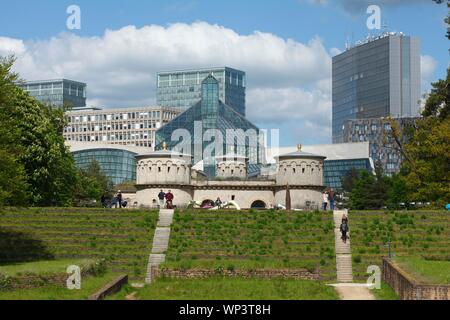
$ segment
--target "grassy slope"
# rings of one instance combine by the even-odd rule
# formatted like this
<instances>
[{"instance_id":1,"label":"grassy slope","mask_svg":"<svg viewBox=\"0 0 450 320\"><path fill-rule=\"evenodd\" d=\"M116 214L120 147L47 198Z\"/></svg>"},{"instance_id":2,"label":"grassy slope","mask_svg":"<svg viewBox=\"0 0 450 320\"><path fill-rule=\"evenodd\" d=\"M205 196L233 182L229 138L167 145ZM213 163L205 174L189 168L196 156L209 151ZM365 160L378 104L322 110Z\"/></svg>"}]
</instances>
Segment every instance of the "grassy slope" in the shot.
<instances>
[{"instance_id":1,"label":"grassy slope","mask_svg":"<svg viewBox=\"0 0 450 320\"><path fill-rule=\"evenodd\" d=\"M259 211L254 213L248 212L219 212L191 211L175 215L166 264L163 266L178 268L192 268L199 267L213 269L220 267L225 269L286 268L307 268L312 271L319 267L324 278L328 280L335 279L335 260L333 227L331 214L320 213Z\"/></svg>"},{"instance_id":2,"label":"grassy slope","mask_svg":"<svg viewBox=\"0 0 450 320\"><path fill-rule=\"evenodd\" d=\"M132 292L137 292L136 298L144 300L254 300L337 300L338 296L334 288L327 286L320 282L314 281L297 281L278 279L267 280L259 279L225 278L219 278L195 279L158 279L153 284L142 289L138 289L127 288L110 299L124 299L126 295Z\"/></svg>"},{"instance_id":3,"label":"grassy slope","mask_svg":"<svg viewBox=\"0 0 450 320\"><path fill-rule=\"evenodd\" d=\"M73 265L79 266L81 267L88 264L92 262L92 260L86 259L76 260L78 259L69 259L65 260L40 261L25 263L19 263L7 265L0 265L0 274L6 275L11 277L18 276L25 274L37 274L41 275L46 274L65 273L68 266Z\"/></svg>"},{"instance_id":4,"label":"grassy slope","mask_svg":"<svg viewBox=\"0 0 450 320\"><path fill-rule=\"evenodd\" d=\"M0 291L0 300L86 300L92 294L103 287L103 286L117 277L117 274L113 273L108 273L102 276L82 278L81 286L81 290L70 290L61 286L51 285L33 289L4 292Z\"/></svg>"},{"instance_id":5,"label":"grassy slope","mask_svg":"<svg viewBox=\"0 0 450 320\"><path fill-rule=\"evenodd\" d=\"M393 260L402 268L402 269L412 275L416 279L420 282L424 283L433 284L439 284L450 285L450 261L429 261L416 257L398 257Z\"/></svg>"},{"instance_id":6,"label":"grassy slope","mask_svg":"<svg viewBox=\"0 0 450 320\"><path fill-rule=\"evenodd\" d=\"M450 261L450 215L444 211L413 211L393 213L394 212L369 212L359 211L357 212L350 212L350 232L353 260L353 269L355 278L359 280L367 280L366 270L369 265L377 265L381 267L382 263L382 258L388 255L388 249L385 245L391 237L391 250L395 257L402 257L417 256L425 259L444 260Z\"/></svg>"},{"instance_id":7,"label":"grassy slope","mask_svg":"<svg viewBox=\"0 0 450 320\"><path fill-rule=\"evenodd\" d=\"M157 212L133 210L122 210L63 208L52 208L14 209L2 208L0 212L0 265L6 265L18 262L57 259L96 259L105 258L111 261L107 263L112 271L127 273L132 278L142 279L145 273L157 218Z\"/></svg>"}]
</instances>

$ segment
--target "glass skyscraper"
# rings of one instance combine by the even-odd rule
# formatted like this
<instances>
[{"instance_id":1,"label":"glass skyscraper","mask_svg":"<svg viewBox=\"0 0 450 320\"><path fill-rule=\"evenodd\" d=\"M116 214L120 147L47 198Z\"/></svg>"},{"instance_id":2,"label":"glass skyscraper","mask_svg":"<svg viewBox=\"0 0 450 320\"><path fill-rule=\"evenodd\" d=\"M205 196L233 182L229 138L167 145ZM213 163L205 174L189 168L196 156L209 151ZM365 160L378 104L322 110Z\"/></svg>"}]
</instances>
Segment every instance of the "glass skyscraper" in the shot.
<instances>
[{"instance_id":1,"label":"glass skyscraper","mask_svg":"<svg viewBox=\"0 0 450 320\"><path fill-rule=\"evenodd\" d=\"M420 47L419 40L399 33L386 33L378 37L369 40L364 43L359 43L333 58L332 84L333 88L333 112L332 129L333 143L343 143L343 127L345 122L349 120L391 116L396 117L411 117L419 115L420 99Z\"/></svg>"},{"instance_id":2,"label":"glass skyscraper","mask_svg":"<svg viewBox=\"0 0 450 320\"><path fill-rule=\"evenodd\" d=\"M216 173L214 160L214 156L230 154L235 153L249 158L248 174L252 175L259 172L260 164L265 162L265 151L262 145L263 139L262 134L258 128L250 122L242 115L229 106L220 99L220 83L214 76L210 75L202 81L201 88L201 95L199 101L186 111L181 114L164 127L160 129L156 132L156 150L162 149L165 143L172 150L178 148L181 142L190 150L181 150L185 153L190 153L193 157L193 165L200 161L207 161L204 165L204 171L208 176L213 177ZM216 142L217 146L210 155L211 159L204 159L203 155L207 147L208 149L212 142ZM179 129L179 133L187 133L189 141L182 141L177 136L174 140L173 133ZM217 136L211 137L207 135L219 133L222 138L222 142ZM231 136L230 133L235 135Z\"/></svg>"},{"instance_id":3,"label":"glass skyscraper","mask_svg":"<svg viewBox=\"0 0 450 320\"><path fill-rule=\"evenodd\" d=\"M240 114L245 116L246 82L246 76L245 72L226 67L218 68L178 71L162 72L158 74L157 85L157 105L165 107L173 107L178 109L183 112L201 100L201 82L211 74L219 82L219 99Z\"/></svg>"},{"instance_id":4,"label":"glass skyscraper","mask_svg":"<svg viewBox=\"0 0 450 320\"><path fill-rule=\"evenodd\" d=\"M39 101L45 104L49 104L54 106L61 107L65 104L67 104L74 108L81 108L86 106L86 90L87 84L71 80L63 79L59 80L30 81L19 83L17 85Z\"/></svg>"}]
</instances>

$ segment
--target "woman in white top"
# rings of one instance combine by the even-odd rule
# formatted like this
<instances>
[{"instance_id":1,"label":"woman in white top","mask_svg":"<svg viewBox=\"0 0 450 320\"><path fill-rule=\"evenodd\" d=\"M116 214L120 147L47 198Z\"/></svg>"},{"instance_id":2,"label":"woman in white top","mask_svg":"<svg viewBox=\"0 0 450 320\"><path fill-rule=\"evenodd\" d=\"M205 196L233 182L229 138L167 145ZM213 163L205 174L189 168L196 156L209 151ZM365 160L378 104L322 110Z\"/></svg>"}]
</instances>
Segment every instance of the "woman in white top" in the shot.
<instances>
[{"instance_id":1,"label":"woman in white top","mask_svg":"<svg viewBox=\"0 0 450 320\"><path fill-rule=\"evenodd\" d=\"M325 211L327 210L328 200L328 194L325 190L323 193L323 210Z\"/></svg>"}]
</instances>

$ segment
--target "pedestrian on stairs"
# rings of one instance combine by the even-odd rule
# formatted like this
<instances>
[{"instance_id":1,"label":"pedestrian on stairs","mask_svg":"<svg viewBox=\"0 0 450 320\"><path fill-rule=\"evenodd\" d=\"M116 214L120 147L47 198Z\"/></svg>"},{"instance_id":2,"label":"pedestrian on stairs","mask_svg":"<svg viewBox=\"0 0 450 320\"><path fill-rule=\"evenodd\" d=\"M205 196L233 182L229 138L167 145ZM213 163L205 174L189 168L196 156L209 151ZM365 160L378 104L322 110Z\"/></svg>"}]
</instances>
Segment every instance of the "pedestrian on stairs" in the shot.
<instances>
[{"instance_id":1,"label":"pedestrian on stairs","mask_svg":"<svg viewBox=\"0 0 450 320\"><path fill-rule=\"evenodd\" d=\"M165 194L166 201L166 205L167 209L173 209L173 204L174 196L171 192L171 190L169 190L168 193Z\"/></svg>"},{"instance_id":2,"label":"pedestrian on stairs","mask_svg":"<svg viewBox=\"0 0 450 320\"><path fill-rule=\"evenodd\" d=\"M159 202L159 206L160 208L164 208L165 204L165 197L166 195L164 191L162 190L160 190L160 193L158 195Z\"/></svg>"},{"instance_id":3,"label":"pedestrian on stairs","mask_svg":"<svg viewBox=\"0 0 450 320\"><path fill-rule=\"evenodd\" d=\"M343 222L340 227L340 230L342 234L342 236L341 238L345 244L347 242L348 236L347 234L349 230L348 224L347 222Z\"/></svg>"},{"instance_id":4,"label":"pedestrian on stairs","mask_svg":"<svg viewBox=\"0 0 450 320\"><path fill-rule=\"evenodd\" d=\"M348 216L347 218L346 214L343 214L342 218L341 223L346 223L348 226Z\"/></svg>"},{"instance_id":5,"label":"pedestrian on stairs","mask_svg":"<svg viewBox=\"0 0 450 320\"><path fill-rule=\"evenodd\" d=\"M327 194L326 189L323 193L323 210L325 211L327 210L328 200L328 192Z\"/></svg>"}]
</instances>

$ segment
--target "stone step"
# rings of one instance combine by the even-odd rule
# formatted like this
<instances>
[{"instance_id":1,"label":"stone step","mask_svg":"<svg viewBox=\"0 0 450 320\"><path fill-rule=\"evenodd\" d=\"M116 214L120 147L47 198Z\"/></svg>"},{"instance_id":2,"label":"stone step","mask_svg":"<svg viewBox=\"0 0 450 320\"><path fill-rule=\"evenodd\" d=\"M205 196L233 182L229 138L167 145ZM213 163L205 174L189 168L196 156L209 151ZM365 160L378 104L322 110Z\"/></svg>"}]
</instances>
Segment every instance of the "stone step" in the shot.
<instances>
[{"instance_id":1,"label":"stone step","mask_svg":"<svg viewBox=\"0 0 450 320\"><path fill-rule=\"evenodd\" d=\"M170 235L170 228L165 228L157 227L155 231L152 248L152 253L161 254L167 251L169 243Z\"/></svg>"}]
</instances>

